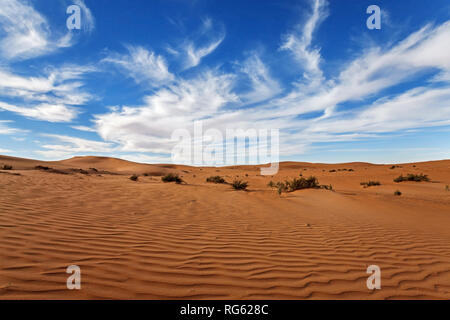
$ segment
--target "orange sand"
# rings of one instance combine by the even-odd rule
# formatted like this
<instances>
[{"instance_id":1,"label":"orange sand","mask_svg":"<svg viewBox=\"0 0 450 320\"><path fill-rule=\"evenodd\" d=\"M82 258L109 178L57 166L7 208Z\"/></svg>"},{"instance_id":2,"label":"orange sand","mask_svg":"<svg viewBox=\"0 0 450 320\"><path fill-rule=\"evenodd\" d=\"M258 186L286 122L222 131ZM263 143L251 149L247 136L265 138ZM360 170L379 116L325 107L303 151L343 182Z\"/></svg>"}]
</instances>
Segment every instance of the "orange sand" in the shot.
<instances>
[{"instance_id":1,"label":"orange sand","mask_svg":"<svg viewBox=\"0 0 450 320\"><path fill-rule=\"evenodd\" d=\"M444 189L450 182L450 160L404 164L399 168L389 169L390 165L375 165L367 163L323 164L282 162L280 172L273 177L260 176L258 166L240 166L224 168L199 168L182 166L138 164L117 159L93 157L80 157L58 162L45 162L0 156L0 166L11 164L13 171L0 171L0 299L306 299L380 299L395 298L418 299L450 299L450 192ZM332 184L335 191L309 189L280 195L266 185L271 179L275 182L299 176L300 171L304 176L315 175L322 184ZM230 182L236 177L250 182L248 191L235 191L228 185L218 185L204 182L207 176L220 175ZM66 266L80 265L82 274L82 290L66 290ZM382 274L381 290L369 291L366 286L366 268L373 264L380 266ZM427 173L433 182L392 182L401 173ZM178 172L188 184L162 183L159 175L170 172ZM33 169L37 164L72 173L60 174ZM360 181L377 180L383 185L366 188L360 187ZM95 168L104 172L84 174L71 170ZM129 179L132 173L150 173L134 182ZM328 172L337 168L355 169L350 171ZM402 196L393 196L396 189L402 192Z\"/></svg>"}]
</instances>

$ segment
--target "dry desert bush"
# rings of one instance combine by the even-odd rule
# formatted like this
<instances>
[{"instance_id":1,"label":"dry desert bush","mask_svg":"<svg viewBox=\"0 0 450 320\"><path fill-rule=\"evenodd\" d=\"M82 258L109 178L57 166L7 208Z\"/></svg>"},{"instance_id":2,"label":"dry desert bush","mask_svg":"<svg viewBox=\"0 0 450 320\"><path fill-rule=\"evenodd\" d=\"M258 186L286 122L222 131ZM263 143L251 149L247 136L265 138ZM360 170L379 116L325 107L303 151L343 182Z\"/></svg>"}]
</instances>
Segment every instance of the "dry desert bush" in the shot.
<instances>
[{"instance_id":1,"label":"dry desert bush","mask_svg":"<svg viewBox=\"0 0 450 320\"><path fill-rule=\"evenodd\" d=\"M408 174L405 176L401 175L398 177L394 179L394 182L411 181L419 182L424 181L430 181L430 180L427 175L421 174Z\"/></svg>"}]
</instances>

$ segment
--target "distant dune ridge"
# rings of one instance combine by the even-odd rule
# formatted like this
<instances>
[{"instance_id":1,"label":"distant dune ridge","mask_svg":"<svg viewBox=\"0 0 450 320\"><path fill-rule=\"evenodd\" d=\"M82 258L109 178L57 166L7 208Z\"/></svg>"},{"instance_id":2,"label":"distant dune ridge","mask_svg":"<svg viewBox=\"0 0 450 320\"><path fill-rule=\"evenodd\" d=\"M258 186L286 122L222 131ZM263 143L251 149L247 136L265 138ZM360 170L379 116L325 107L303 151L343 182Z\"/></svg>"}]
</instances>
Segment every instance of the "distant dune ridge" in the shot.
<instances>
[{"instance_id":1,"label":"distant dune ridge","mask_svg":"<svg viewBox=\"0 0 450 320\"><path fill-rule=\"evenodd\" d=\"M446 186L450 184L450 160L391 165L378 165L360 162L337 164L282 162L278 174L271 176L261 176L259 166L206 167L202 168L167 164L142 164L106 157L80 157L50 162L0 156L0 295L0 299L394 299L450 299L450 192ZM303 177L315 176L322 185L332 185L332 189L307 189L281 194L267 184L298 178L301 173ZM81 290L67 290L66 285L66 267L77 264L82 269ZM368 265L378 265L381 269L381 290L369 290L366 285ZM236 179L248 182L247 191L235 190L228 184L207 183L206 178L219 175L229 183ZM425 174L431 181L407 181L396 183L394 179L403 174ZM160 178L169 173L179 174L184 184L163 183ZM380 183L366 188L361 183L371 181ZM12 170L1 170L4 165L12 166ZM128 179L134 174L140 178L135 181Z\"/></svg>"}]
</instances>

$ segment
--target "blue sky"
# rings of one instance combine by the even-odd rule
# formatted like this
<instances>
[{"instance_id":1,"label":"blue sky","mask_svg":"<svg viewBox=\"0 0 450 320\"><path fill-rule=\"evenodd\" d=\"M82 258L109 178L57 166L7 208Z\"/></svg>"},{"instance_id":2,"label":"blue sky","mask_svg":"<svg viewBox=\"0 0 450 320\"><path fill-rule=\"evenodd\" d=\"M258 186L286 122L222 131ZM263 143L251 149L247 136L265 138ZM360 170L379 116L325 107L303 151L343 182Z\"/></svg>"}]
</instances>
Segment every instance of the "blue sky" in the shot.
<instances>
[{"instance_id":1,"label":"blue sky","mask_svg":"<svg viewBox=\"0 0 450 320\"><path fill-rule=\"evenodd\" d=\"M450 3L446 0L422 1L382 0L213 1L153 0L149 1L71 0L0 0L0 154L48 160L57 160L79 155L105 155L143 162L170 162L175 141L170 138L176 129L192 130L194 122L201 120L205 129L280 129L280 160L323 162L367 161L378 163L390 163L450 158ZM81 30L68 30L66 8L73 3L81 8ZM381 30L368 30L366 8L373 3L381 8Z\"/></svg>"}]
</instances>

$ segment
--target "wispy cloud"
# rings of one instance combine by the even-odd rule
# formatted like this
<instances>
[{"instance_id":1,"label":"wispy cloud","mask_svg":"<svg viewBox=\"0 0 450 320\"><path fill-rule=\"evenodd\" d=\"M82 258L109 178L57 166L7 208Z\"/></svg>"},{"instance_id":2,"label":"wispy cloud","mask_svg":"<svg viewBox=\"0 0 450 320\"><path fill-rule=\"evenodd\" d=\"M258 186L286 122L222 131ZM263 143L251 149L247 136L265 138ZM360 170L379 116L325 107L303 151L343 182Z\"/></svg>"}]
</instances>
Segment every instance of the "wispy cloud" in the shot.
<instances>
[{"instance_id":1,"label":"wispy cloud","mask_svg":"<svg viewBox=\"0 0 450 320\"><path fill-rule=\"evenodd\" d=\"M11 126L7 125L13 121L5 120L0 120L0 134L7 135L14 134L19 132L23 132L24 131L16 128L9 127Z\"/></svg>"},{"instance_id":2,"label":"wispy cloud","mask_svg":"<svg viewBox=\"0 0 450 320\"><path fill-rule=\"evenodd\" d=\"M245 103L250 104L262 101L269 99L278 94L283 90L279 82L272 77L268 68L261 60L258 54L254 53L244 61L240 66L240 71L246 75L246 80L250 80L251 90L241 95L241 97Z\"/></svg>"},{"instance_id":3,"label":"wispy cloud","mask_svg":"<svg viewBox=\"0 0 450 320\"><path fill-rule=\"evenodd\" d=\"M73 120L78 115L79 111L75 108L63 105L45 104L41 104L30 107L26 107L13 105L0 102L0 109L6 110L12 112L14 112L26 117L51 122L69 122Z\"/></svg>"},{"instance_id":4,"label":"wispy cloud","mask_svg":"<svg viewBox=\"0 0 450 320\"><path fill-rule=\"evenodd\" d=\"M200 30L199 35L195 37L197 41L189 40L185 41L182 46L182 50L185 55L184 69L188 69L199 65L202 59L213 52L221 44L225 37L225 33L222 27L218 29L220 30L215 30L214 25L211 19L205 19ZM197 42L202 42L202 44L197 44Z\"/></svg>"},{"instance_id":5,"label":"wispy cloud","mask_svg":"<svg viewBox=\"0 0 450 320\"><path fill-rule=\"evenodd\" d=\"M173 144L170 137L174 129L189 127L194 120L211 116L222 111L221 109L231 102L237 102L237 96L231 92L233 84L233 77L227 74L217 74L210 71L190 80L179 80L165 88L159 90L153 95L144 97L144 106L125 106L118 110L114 110L109 113L95 116L96 127L100 136L107 141L113 141L123 145L123 151L138 151L143 152L150 151L160 153L169 153Z\"/></svg>"},{"instance_id":6,"label":"wispy cloud","mask_svg":"<svg viewBox=\"0 0 450 320\"><path fill-rule=\"evenodd\" d=\"M199 47L195 47L194 43L190 42L185 45L185 50L187 57L186 61L185 68L191 68L196 66L200 64L201 59L213 52L220 44L223 40L225 36L221 36L221 37L208 44L204 46Z\"/></svg>"},{"instance_id":7,"label":"wispy cloud","mask_svg":"<svg viewBox=\"0 0 450 320\"><path fill-rule=\"evenodd\" d=\"M90 132L96 132L96 129L86 126L78 125L80 126L71 126L71 128L81 131Z\"/></svg>"},{"instance_id":8,"label":"wispy cloud","mask_svg":"<svg viewBox=\"0 0 450 320\"><path fill-rule=\"evenodd\" d=\"M311 78L319 78L322 76L322 72L320 68L321 57L320 53L320 49L312 46L313 35L323 20L328 16L327 3L325 0L310 0L312 12L305 22L294 31L285 35L283 44L281 46L281 50L289 50L301 65L304 71L304 76L307 80L311 80Z\"/></svg>"},{"instance_id":9,"label":"wispy cloud","mask_svg":"<svg viewBox=\"0 0 450 320\"><path fill-rule=\"evenodd\" d=\"M144 83L152 87L157 87L174 79L173 74L168 70L168 66L164 57L146 49L140 46L127 46L128 54L124 54L112 53L107 57L102 60L103 62L110 63L117 65L126 76L134 79L138 83Z\"/></svg>"},{"instance_id":10,"label":"wispy cloud","mask_svg":"<svg viewBox=\"0 0 450 320\"><path fill-rule=\"evenodd\" d=\"M47 75L38 77L17 75L5 70L0 69L0 109L20 114L26 117L53 122L68 122L74 119L80 111L74 107L84 104L94 97L83 89L84 84L81 80L86 73L97 71L95 68L87 66L76 66L72 65L58 68L47 68ZM1 101L2 97L15 100L13 102L6 103Z\"/></svg>"},{"instance_id":11,"label":"wispy cloud","mask_svg":"<svg viewBox=\"0 0 450 320\"><path fill-rule=\"evenodd\" d=\"M59 37L52 34L49 24L46 18L34 9L28 1L20 0L2 0L0 7L0 39L0 55L7 60L22 60L50 53L60 48L70 46L72 38L70 31Z\"/></svg>"},{"instance_id":12,"label":"wispy cloud","mask_svg":"<svg viewBox=\"0 0 450 320\"><path fill-rule=\"evenodd\" d=\"M59 144L44 144L40 147L47 150L39 150L35 152L47 158L57 159L64 158L71 156L80 155L84 155L87 153L101 154L102 153L110 153L115 151L112 143L90 140L74 137L63 135L47 134L43 134L44 137L50 138L55 140L59 142Z\"/></svg>"}]
</instances>

